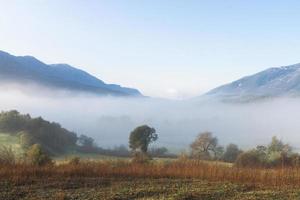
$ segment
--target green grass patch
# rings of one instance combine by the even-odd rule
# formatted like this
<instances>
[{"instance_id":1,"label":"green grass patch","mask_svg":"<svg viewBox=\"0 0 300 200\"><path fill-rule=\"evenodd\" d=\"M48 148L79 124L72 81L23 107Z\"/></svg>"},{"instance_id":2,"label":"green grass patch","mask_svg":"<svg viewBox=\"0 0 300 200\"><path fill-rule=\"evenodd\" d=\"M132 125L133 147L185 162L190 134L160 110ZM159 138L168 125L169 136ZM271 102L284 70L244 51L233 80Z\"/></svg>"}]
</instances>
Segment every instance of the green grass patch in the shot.
<instances>
[{"instance_id":1,"label":"green grass patch","mask_svg":"<svg viewBox=\"0 0 300 200\"><path fill-rule=\"evenodd\" d=\"M2 133L0 133L0 146L2 146L11 147L16 154L19 155L23 154L24 152L23 148L21 146L19 141L19 137L18 136L14 136L10 134Z\"/></svg>"}]
</instances>

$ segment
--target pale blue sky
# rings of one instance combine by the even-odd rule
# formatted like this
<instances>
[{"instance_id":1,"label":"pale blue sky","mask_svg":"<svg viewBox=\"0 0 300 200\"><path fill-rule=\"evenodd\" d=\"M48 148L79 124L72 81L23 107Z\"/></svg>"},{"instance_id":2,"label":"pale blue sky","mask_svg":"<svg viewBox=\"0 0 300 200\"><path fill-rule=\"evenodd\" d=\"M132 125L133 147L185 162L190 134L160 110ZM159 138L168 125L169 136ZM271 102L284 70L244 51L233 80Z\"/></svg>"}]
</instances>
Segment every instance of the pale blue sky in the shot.
<instances>
[{"instance_id":1,"label":"pale blue sky","mask_svg":"<svg viewBox=\"0 0 300 200\"><path fill-rule=\"evenodd\" d=\"M217 86L270 67L292 64L300 62L300 1L253 0L249 1L242 0L238 1L228 0L219 1L183 0L147 0L47 0L0 0L0 49L16 55L32 55L48 63L68 63L87 71L107 82L138 88L143 94L156 97L179 98L186 98L199 95Z\"/></svg>"}]
</instances>

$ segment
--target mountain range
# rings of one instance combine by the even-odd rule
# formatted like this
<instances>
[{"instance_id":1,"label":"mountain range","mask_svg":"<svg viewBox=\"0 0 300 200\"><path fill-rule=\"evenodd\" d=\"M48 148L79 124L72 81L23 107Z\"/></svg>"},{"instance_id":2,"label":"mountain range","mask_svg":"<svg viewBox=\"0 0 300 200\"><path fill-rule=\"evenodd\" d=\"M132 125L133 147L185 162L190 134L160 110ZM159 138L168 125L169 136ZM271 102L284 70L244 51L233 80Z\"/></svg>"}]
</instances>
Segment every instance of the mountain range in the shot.
<instances>
[{"instance_id":1,"label":"mountain range","mask_svg":"<svg viewBox=\"0 0 300 200\"><path fill-rule=\"evenodd\" d=\"M22 85L25 83L33 83L55 89L75 91L80 91L92 93L102 96L106 95L115 96L143 96L137 89L129 88L114 84L107 84L101 80L84 71L71 66L67 64L52 64L48 65L37 59L31 56L14 56L6 52L0 51L0 83L5 83L9 82L18 83Z\"/></svg>"},{"instance_id":2,"label":"mountain range","mask_svg":"<svg viewBox=\"0 0 300 200\"><path fill-rule=\"evenodd\" d=\"M142 97L143 95L136 89L124 87L114 84L108 84L86 72L66 64L46 64L32 56L15 56L0 50L0 83L19 83L20 85L24 85L24 83L33 83L53 89L76 91L87 92L102 96L123 96ZM226 101L249 101L266 98L283 97L295 97L300 96L300 64L291 65L275 68L270 68L252 75L244 77L240 79L216 88L203 95Z\"/></svg>"},{"instance_id":3,"label":"mountain range","mask_svg":"<svg viewBox=\"0 0 300 200\"><path fill-rule=\"evenodd\" d=\"M204 95L210 96L217 97L227 100L246 100L266 98L281 97L296 97L300 95L300 64L296 64L292 65L275 68L270 68L250 76L247 76L233 82L216 88L212 90Z\"/></svg>"}]
</instances>

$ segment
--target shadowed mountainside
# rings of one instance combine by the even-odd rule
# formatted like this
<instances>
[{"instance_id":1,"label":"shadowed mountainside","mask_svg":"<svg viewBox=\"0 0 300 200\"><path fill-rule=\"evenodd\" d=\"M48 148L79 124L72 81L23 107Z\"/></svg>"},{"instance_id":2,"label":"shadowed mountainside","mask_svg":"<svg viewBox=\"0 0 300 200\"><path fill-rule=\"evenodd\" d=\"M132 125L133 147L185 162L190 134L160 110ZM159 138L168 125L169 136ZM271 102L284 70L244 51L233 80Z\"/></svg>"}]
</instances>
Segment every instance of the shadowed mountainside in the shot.
<instances>
[{"instance_id":1,"label":"shadowed mountainside","mask_svg":"<svg viewBox=\"0 0 300 200\"><path fill-rule=\"evenodd\" d=\"M0 77L1 83L15 83L23 85L28 83L32 83L48 87L54 89L58 89L76 91L81 91L93 93L98 95L125 96L143 96L138 90L130 88L122 87L119 85L111 84L107 84L95 77L82 70L73 67L67 64L54 64L48 65L31 56L14 56L0 50Z\"/></svg>"}]
</instances>

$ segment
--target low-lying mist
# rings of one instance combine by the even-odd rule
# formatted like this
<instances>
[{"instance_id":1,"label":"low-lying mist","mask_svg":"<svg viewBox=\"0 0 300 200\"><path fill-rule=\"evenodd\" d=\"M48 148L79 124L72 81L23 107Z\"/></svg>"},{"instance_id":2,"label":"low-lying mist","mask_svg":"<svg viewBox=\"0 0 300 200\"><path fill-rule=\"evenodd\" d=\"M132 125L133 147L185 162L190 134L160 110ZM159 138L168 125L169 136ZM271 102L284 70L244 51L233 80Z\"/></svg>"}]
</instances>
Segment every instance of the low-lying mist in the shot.
<instances>
[{"instance_id":1,"label":"low-lying mist","mask_svg":"<svg viewBox=\"0 0 300 200\"><path fill-rule=\"evenodd\" d=\"M179 101L148 98L99 97L89 94L80 93L82 94L65 93L60 91L58 95L52 91L35 86L30 91L22 92L19 87L6 86L1 88L0 99L0 110L10 110L15 109L23 113L29 113L34 117L41 116L47 120L59 122L62 126L79 134L85 134L92 137L96 140L97 144L103 147L111 147L122 144L127 145L130 131L139 125L146 124L154 127L159 135L159 139L155 146L165 146L173 150L178 150L187 149L188 146L199 132L210 131L217 137L223 146L231 142L237 144L243 148L249 148L259 144L264 144L268 143L274 134L297 149L300 145L300 100L295 98L293 99L286 98L243 104L227 104L207 99L198 99Z\"/></svg>"}]
</instances>

